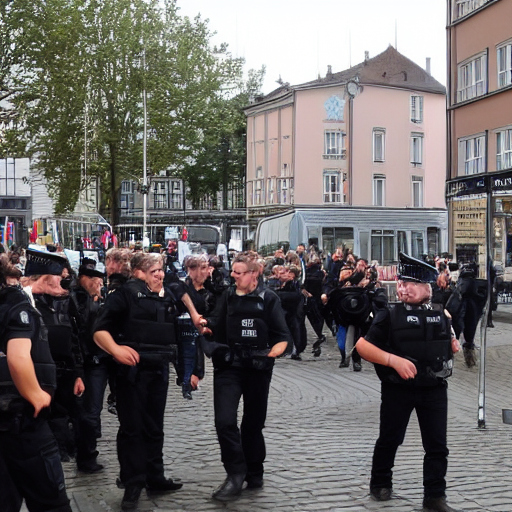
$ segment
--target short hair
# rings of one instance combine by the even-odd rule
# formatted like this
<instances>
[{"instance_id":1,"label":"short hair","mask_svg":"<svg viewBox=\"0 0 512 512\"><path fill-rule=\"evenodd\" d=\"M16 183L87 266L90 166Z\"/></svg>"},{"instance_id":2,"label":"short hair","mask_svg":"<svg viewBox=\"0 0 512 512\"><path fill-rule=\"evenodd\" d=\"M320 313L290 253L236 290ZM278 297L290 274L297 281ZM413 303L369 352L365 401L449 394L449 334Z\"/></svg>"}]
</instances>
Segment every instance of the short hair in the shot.
<instances>
[{"instance_id":1,"label":"short hair","mask_svg":"<svg viewBox=\"0 0 512 512\"><path fill-rule=\"evenodd\" d=\"M133 253L132 258L131 256L130 264L132 271L139 270L143 270L143 263L145 259L147 256L147 254L143 252L135 252L137 253Z\"/></svg>"},{"instance_id":2,"label":"short hair","mask_svg":"<svg viewBox=\"0 0 512 512\"><path fill-rule=\"evenodd\" d=\"M260 264L258 261L258 256L256 252L252 251L247 251L246 253L240 254L233 259L232 264L238 263L242 263L246 265L249 271L254 271L259 272L260 268Z\"/></svg>"},{"instance_id":3,"label":"short hair","mask_svg":"<svg viewBox=\"0 0 512 512\"><path fill-rule=\"evenodd\" d=\"M209 259L207 255L205 254L198 254L194 255L187 255L184 260L183 264L186 269L193 269L198 267L205 263L209 265Z\"/></svg>"},{"instance_id":4,"label":"short hair","mask_svg":"<svg viewBox=\"0 0 512 512\"><path fill-rule=\"evenodd\" d=\"M301 269L297 266L292 264L286 267L289 272L295 275L293 276L296 278L298 278L299 277L301 273Z\"/></svg>"},{"instance_id":5,"label":"short hair","mask_svg":"<svg viewBox=\"0 0 512 512\"><path fill-rule=\"evenodd\" d=\"M164 262L163 257L160 253L146 253L140 264L139 269L143 272L147 272L152 266L157 265L161 265L163 269Z\"/></svg>"}]
</instances>

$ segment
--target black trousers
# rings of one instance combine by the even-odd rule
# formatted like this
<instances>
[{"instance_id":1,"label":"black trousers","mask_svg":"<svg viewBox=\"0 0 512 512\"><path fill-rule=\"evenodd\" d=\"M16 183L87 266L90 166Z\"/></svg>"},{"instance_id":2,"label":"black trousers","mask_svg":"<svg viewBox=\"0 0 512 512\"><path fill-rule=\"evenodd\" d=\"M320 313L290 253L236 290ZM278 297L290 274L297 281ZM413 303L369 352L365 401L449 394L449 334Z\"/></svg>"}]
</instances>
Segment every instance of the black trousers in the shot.
<instances>
[{"instance_id":1,"label":"black trousers","mask_svg":"<svg viewBox=\"0 0 512 512\"><path fill-rule=\"evenodd\" d=\"M232 366L224 369L215 369L214 376L214 403L215 425L220 446L222 462L228 474L245 474L253 476L262 476L266 450L262 431L264 427L266 419L269 389L272 375L272 369L260 370L236 367ZM244 405L240 429L237 424L237 413L241 397L243 397Z\"/></svg>"},{"instance_id":2,"label":"black trousers","mask_svg":"<svg viewBox=\"0 0 512 512\"><path fill-rule=\"evenodd\" d=\"M0 431L0 509L4 512L19 512L24 498L29 512L71 512L71 508L66 494L64 477L57 443L46 421L40 418L33 418L28 414L24 414L13 421L9 429ZM7 427L2 421L2 429Z\"/></svg>"},{"instance_id":3,"label":"black trousers","mask_svg":"<svg viewBox=\"0 0 512 512\"><path fill-rule=\"evenodd\" d=\"M120 467L120 480L126 486L141 486L164 477L163 456L163 446L164 434L163 425L169 378L169 363L163 363L159 365L145 366L141 364L134 367L121 366L116 380L117 392L117 410L120 424L117 437L117 448Z\"/></svg>"},{"instance_id":4,"label":"black trousers","mask_svg":"<svg viewBox=\"0 0 512 512\"><path fill-rule=\"evenodd\" d=\"M397 449L403 442L406 430L412 411L416 409L424 450L423 477L424 493L426 497L440 497L445 495L448 450L447 445L447 382L441 382L438 386L428 387L417 387L383 382L381 387L380 434L375 446L370 484L370 488L392 488L392 470Z\"/></svg>"}]
</instances>

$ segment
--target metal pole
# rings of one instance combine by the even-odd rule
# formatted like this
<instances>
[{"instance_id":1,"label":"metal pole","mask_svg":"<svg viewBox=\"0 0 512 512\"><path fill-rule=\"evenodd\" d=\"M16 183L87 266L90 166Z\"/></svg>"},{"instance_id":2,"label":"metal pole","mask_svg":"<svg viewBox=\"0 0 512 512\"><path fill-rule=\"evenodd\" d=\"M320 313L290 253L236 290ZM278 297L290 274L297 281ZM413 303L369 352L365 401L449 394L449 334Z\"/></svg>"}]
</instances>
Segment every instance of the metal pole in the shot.
<instances>
[{"instance_id":1,"label":"metal pole","mask_svg":"<svg viewBox=\"0 0 512 512\"><path fill-rule=\"evenodd\" d=\"M490 184L490 180L487 180L487 189L486 222L486 268L487 290L487 296L485 308L481 319L480 334L481 341L478 390L478 428L486 428L485 411L486 404L485 401L485 377L487 321L491 302L492 284L490 277L490 271L492 263L491 248L492 231L493 225L492 220L492 193Z\"/></svg>"},{"instance_id":2,"label":"metal pole","mask_svg":"<svg viewBox=\"0 0 512 512\"><path fill-rule=\"evenodd\" d=\"M147 223L147 195L148 191L147 180L147 161L146 157L147 141L147 120L146 97L146 89L144 83L143 96L144 124L143 137L143 185L142 189L143 197L143 227L142 240L144 246L144 240L146 235ZM143 58L143 70L145 73L145 51L144 49Z\"/></svg>"}]
</instances>

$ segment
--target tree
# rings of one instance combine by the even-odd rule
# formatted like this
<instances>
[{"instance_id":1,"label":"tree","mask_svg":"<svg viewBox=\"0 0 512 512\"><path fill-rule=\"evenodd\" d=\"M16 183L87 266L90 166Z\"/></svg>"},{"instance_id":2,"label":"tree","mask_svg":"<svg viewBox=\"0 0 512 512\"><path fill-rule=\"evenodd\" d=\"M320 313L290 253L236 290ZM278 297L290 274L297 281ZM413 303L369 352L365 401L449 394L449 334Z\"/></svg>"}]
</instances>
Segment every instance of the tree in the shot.
<instances>
[{"instance_id":1,"label":"tree","mask_svg":"<svg viewBox=\"0 0 512 512\"><path fill-rule=\"evenodd\" d=\"M179 17L175 0L105 0L16 0L8 4L4 20L13 38L13 44L23 49L15 75L11 67L9 78L14 83L16 91L11 100L24 122L17 134L23 138L27 154L36 156L36 166L44 173L55 199L57 213L73 210L80 192L90 178L98 178L102 185L102 210L110 209L111 224L117 224L117 194L121 181L142 176L143 90L147 95L149 135L147 157L151 172L155 174L163 171L185 178L191 162L199 155L204 154L205 140L210 140L212 130L226 124L219 112L225 112L241 83L243 60L231 58L226 47L211 48L208 23L199 17L193 19ZM87 140L87 174L84 173L85 140Z\"/></svg>"}]
</instances>

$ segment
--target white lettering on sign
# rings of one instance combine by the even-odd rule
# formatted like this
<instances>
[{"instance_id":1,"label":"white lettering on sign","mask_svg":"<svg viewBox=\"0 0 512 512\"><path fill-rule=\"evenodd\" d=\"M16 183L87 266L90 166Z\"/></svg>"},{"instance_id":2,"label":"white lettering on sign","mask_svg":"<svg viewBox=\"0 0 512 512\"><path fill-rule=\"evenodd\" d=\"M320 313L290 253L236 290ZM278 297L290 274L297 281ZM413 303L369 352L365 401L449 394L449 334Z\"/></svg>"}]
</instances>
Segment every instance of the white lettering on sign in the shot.
<instances>
[{"instance_id":1,"label":"white lettering on sign","mask_svg":"<svg viewBox=\"0 0 512 512\"><path fill-rule=\"evenodd\" d=\"M245 327L253 327L254 325L254 319L245 319L243 320L242 321L242 326Z\"/></svg>"},{"instance_id":2,"label":"white lettering on sign","mask_svg":"<svg viewBox=\"0 0 512 512\"><path fill-rule=\"evenodd\" d=\"M243 329L242 332L242 337L249 337L256 338L257 336L257 330Z\"/></svg>"},{"instance_id":3,"label":"white lettering on sign","mask_svg":"<svg viewBox=\"0 0 512 512\"><path fill-rule=\"evenodd\" d=\"M433 317L427 317L426 319L427 323L439 323L441 322L441 318L440 316L437 316Z\"/></svg>"}]
</instances>

